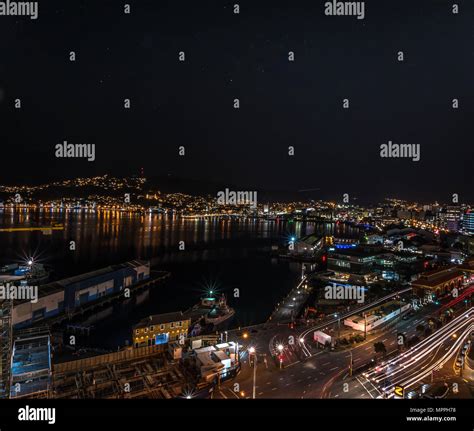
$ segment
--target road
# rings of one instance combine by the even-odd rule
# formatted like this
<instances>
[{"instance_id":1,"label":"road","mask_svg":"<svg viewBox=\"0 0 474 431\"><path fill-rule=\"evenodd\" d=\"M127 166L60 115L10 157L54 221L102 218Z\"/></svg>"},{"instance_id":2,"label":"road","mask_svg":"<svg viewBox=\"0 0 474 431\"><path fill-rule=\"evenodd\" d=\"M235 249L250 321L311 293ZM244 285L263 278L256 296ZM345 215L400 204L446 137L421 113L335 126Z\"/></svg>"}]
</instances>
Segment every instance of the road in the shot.
<instances>
[{"instance_id":1,"label":"road","mask_svg":"<svg viewBox=\"0 0 474 431\"><path fill-rule=\"evenodd\" d=\"M291 328L286 324L271 322L238 332L229 330L228 339L238 341L241 347L242 371L236 379L223 383L215 392L215 398L252 398L255 392L255 398L323 398L327 397L342 398L374 398L381 397L384 391L379 387L385 384L385 392L393 391L393 385L403 383L409 388L415 385L426 373L422 368L424 364L429 369L439 367L438 362L454 343L445 335L457 327L453 327L455 321L460 324L459 330L466 329L470 325L454 320L443 326L431 336L415 345L413 351L417 352L423 348L425 354L412 362L408 362L412 356L411 349L402 353L402 358L406 358L402 365L403 373L396 373L397 381L393 382L390 374L399 362L377 365L381 376L388 375L380 381L373 383L371 374L368 378L356 372L359 367L369 368L382 358L377 358L374 349L374 342L382 342L386 348L388 358L399 356L398 334L403 333L408 340L416 336L421 337L417 327L422 323L426 328L429 318L437 316L441 307L432 303L415 312L410 318L396 317L386 326L369 334L364 342L356 344L352 349L331 351L318 349L311 339L313 331L337 325L338 320L362 311L389 300L401 293L409 292L411 289L404 289L381 298L376 301L343 314L338 318L331 318L310 327ZM444 376L442 368L434 371L434 379L455 377L452 372ZM351 356L353 361L354 377L349 375ZM456 304L457 314L464 312L461 304ZM249 358L248 348L256 349L254 355ZM254 374L253 359L257 357L257 368ZM280 344L283 348L280 352L277 348ZM428 374L431 379L431 370Z\"/></svg>"},{"instance_id":2,"label":"road","mask_svg":"<svg viewBox=\"0 0 474 431\"><path fill-rule=\"evenodd\" d=\"M348 373L350 362L350 354L348 350L335 351L319 350L309 342L301 343L299 336L334 323L338 319L330 319L326 322L306 329L302 333L301 328L291 329L287 325L269 324L256 326L251 330L243 331L238 338L241 346L242 371L236 379L222 384L216 392L215 397L229 398L230 394L246 398L253 397L254 375L248 351L250 347L254 348L258 359L255 386L256 397L273 398L321 398L336 379ZM385 344L389 353L397 351L397 334L403 332L409 337L416 335L416 326L437 309L432 303L421 310L408 320L396 319L386 328L368 336L367 340L355 346L352 350L354 368L370 362L374 355L374 342L380 341ZM281 353L283 361L281 370L278 358L279 352L276 347L280 344L285 347ZM238 334L230 332L227 336L234 341ZM390 295L383 300L388 300L394 295ZM288 342L292 339L293 343Z\"/></svg>"},{"instance_id":3,"label":"road","mask_svg":"<svg viewBox=\"0 0 474 431\"><path fill-rule=\"evenodd\" d=\"M402 352L361 374L355 375L351 378L341 378L331 388L328 397L355 398L376 398L381 397L394 398L394 386L401 386L407 391L432 381L446 381L456 376L452 365L460 349L474 328L474 307L467 310L459 309L457 317L411 348Z\"/></svg>"}]
</instances>

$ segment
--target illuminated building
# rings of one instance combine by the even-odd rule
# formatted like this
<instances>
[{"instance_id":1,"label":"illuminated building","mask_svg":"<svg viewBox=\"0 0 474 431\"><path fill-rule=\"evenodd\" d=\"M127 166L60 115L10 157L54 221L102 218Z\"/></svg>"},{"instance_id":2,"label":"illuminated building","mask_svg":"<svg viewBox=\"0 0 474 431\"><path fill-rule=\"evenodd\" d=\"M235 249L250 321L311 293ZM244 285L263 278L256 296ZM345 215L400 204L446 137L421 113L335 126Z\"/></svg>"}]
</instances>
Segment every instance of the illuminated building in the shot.
<instances>
[{"instance_id":1,"label":"illuminated building","mask_svg":"<svg viewBox=\"0 0 474 431\"><path fill-rule=\"evenodd\" d=\"M459 231L460 227L461 215L461 211L459 206L448 206L447 208L446 217L447 230L452 231L456 232Z\"/></svg>"},{"instance_id":2,"label":"illuminated building","mask_svg":"<svg viewBox=\"0 0 474 431\"><path fill-rule=\"evenodd\" d=\"M182 312L171 312L173 313L168 313L150 316L133 327L133 343L135 347L149 346L168 343L170 341L180 341L186 339L191 320L184 317Z\"/></svg>"},{"instance_id":3,"label":"illuminated building","mask_svg":"<svg viewBox=\"0 0 474 431\"><path fill-rule=\"evenodd\" d=\"M435 295L437 297L442 296L452 291L452 289L461 287L464 277L464 275L462 271L456 267L451 267L446 269L438 270L427 272L420 276L417 280L412 282L413 292L419 296L423 297Z\"/></svg>"},{"instance_id":4,"label":"illuminated building","mask_svg":"<svg viewBox=\"0 0 474 431\"><path fill-rule=\"evenodd\" d=\"M470 210L469 210L464 214L463 221L463 229L465 232L474 234L474 211Z\"/></svg>"},{"instance_id":5,"label":"illuminated building","mask_svg":"<svg viewBox=\"0 0 474 431\"><path fill-rule=\"evenodd\" d=\"M458 267L460 270L464 272L469 281L474 281L474 258L470 258L465 260L463 264Z\"/></svg>"}]
</instances>

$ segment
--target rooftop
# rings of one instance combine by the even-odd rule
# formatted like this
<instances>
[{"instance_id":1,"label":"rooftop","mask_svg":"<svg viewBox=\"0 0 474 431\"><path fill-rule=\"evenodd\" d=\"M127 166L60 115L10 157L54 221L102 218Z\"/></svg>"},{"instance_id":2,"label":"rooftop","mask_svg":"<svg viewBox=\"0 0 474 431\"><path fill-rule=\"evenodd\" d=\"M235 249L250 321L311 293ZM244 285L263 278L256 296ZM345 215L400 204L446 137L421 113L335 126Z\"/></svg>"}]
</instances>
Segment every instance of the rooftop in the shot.
<instances>
[{"instance_id":1,"label":"rooftop","mask_svg":"<svg viewBox=\"0 0 474 431\"><path fill-rule=\"evenodd\" d=\"M468 258L463 264L458 266L459 269L463 271L474 271L474 258Z\"/></svg>"},{"instance_id":2,"label":"rooftop","mask_svg":"<svg viewBox=\"0 0 474 431\"><path fill-rule=\"evenodd\" d=\"M26 396L38 392L49 390L51 368L50 353L50 339L48 335L40 336L14 341L11 372L12 378L11 397ZM21 391L16 393L16 388L19 382Z\"/></svg>"},{"instance_id":3,"label":"rooftop","mask_svg":"<svg viewBox=\"0 0 474 431\"><path fill-rule=\"evenodd\" d=\"M133 260L125 263L108 266L104 268L63 279L39 286L39 296L42 297L58 292L63 291L65 287L83 281L104 275L113 273L121 269L128 268L126 267L136 268L143 265L147 265L149 262L138 260ZM18 301L19 303L23 301Z\"/></svg>"},{"instance_id":4,"label":"rooftop","mask_svg":"<svg viewBox=\"0 0 474 431\"><path fill-rule=\"evenodd\" d=\"M412 282L412 286L423 286L434 287L439 285L450 281L463 276L463 272L456 267L448 267L450 268L440 269L436 270L427 272L423 274L416 280Z\"/></svg>"},{"instance_id":5,"label":"rooftop","mask_svg":"<svg viewBox=\"0 0 474 431\"><path fill-rule=\"evenodd\" d=\"M364 247L359 247L344 249L337 249L330 252L330 256L333 255L342 255L358 257L368 257L378 255L384 253L383 249L378 246L362 246Z\"/></svg>"},{"instance_id":6,"label":"rooftop","mask_svg":"<svg viewBox=\"0 0 474 431\"><path fill-rule=\"evenodd\" d=\"M142 320L136 325L135 324L134 329L137 328L146 327L152 325L156 325L187 320L181 311L177 312L173 312L154 315L148 317Z\"/></svg>"}]
</instances>

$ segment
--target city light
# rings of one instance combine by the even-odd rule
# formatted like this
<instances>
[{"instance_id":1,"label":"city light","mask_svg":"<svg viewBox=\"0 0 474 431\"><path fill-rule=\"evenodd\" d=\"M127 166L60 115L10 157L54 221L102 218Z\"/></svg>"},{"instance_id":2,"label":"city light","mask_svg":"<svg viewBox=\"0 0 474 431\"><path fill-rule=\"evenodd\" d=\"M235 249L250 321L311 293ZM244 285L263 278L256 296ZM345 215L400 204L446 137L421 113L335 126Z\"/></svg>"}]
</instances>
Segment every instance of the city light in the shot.
<instances>
[{"instance_id":1,"label":"city light","mask_svg":"<svg viewBox=\"0 0 474 431\"><path fill-rule=\"evenodd\" d=\"M69 423L89 429L103 416L108 427L129 422L135 427L166 426L166 415L179 426L258 426L251 409L270 417L266 426L286 426L277 418L291 417L293 426L376 429L425 425L463 431L463 419L473 422L474 378L474 220L472 86L474 1L409 3L332 0L294 7L290 4L190 4L154 2L89 2L0 0L1 59L9 66L0 70L2 174L0 180L0 400L17 400L1 404L0 426ZM374 399L405 399L394 407ZM470 399L471 410L455 405L461 398ZM43 409L33 400L49 400Z\"/></svg>"}]
</instances>

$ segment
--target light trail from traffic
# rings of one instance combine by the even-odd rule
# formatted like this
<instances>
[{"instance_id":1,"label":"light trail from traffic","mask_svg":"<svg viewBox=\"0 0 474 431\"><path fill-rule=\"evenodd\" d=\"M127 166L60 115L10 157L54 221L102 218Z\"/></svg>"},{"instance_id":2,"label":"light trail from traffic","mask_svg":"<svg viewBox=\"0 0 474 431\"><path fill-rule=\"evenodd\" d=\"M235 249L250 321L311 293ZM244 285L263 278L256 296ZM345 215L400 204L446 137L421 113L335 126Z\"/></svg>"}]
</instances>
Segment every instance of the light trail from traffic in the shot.
<instances>
[{"instance_id":1,"label":"light trail from traffic","mask_svg":"<svg viewBox=\"0 0 474 431\"><path fill-rule=\"evenodd\" d=\"M391 383L383 388L384 393L393 390L395 385L392 381L395 376L398 380L397 384L408 388L429 375L435 370L441 368L457 351L465 338L474 327L474 316L473 312L474 308L471 309L454 319L448 324L406 352L399 355L382 366L382 372L376 368L368 373L364 373L364 377L369 381L373 381L378 384L387 380ZM452 345L442 357L431 363L435 359L438 354L440 348L445 342L454 340ZM463 332L460 336L452 337L460 331ZM398 369L391 371L391 368L398 365ZM420 366L426 362L422 367L420 372Z\"/></svg>"},{"instance_id":2,"label":"light trail from traffic","mask_svg":"<svg viewBox=\"0 0 474 431\"><path fill-rule=\"evenodd\" d=\"M312 356L310 349L306 346L305 337L310 333L321 329L329 325L337 323L337 322L353 315L374 307L375 306L401 294L411 291L411 286L410 288L406 288L390 294L363 306L345 313L342 313L340 317L334 318L323 323L321 323L306 330L299 335L298 338L300 341L304 354L308 357Z\"/></svg>"}]
</instances>

